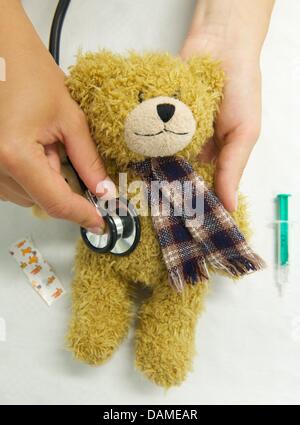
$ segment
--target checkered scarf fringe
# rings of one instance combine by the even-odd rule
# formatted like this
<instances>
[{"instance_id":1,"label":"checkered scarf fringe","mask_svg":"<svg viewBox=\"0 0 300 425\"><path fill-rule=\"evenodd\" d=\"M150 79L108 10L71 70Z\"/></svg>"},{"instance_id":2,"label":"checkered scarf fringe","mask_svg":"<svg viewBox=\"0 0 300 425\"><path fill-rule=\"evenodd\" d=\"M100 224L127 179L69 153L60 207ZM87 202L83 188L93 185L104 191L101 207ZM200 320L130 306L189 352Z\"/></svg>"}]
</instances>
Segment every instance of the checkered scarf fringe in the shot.
<instances>
[{"instance_id":1,"label":"checkered scarf fringe","mask_svg":"<svg viewBox=\"0 0 300 425\"><path fill-rule=\"evenodd\" d=\"M151 209L154 228L157 234L162 253L168 272L171 285L179 292L183 290L185 284L205 283L209 278L208 266L214 270L218 269L237 277L256 271L264 267L264 262L249 246L231 216L225 209L213 191L207 188L202 178L195 173L191 165L181 158L171 156L154 158L131 164L131 168L142 178L146 185L149 205ZM202 196L203 204L202 215L187 215L184 210L180 216L174 213L178 207L183 207L183 200L188 200L195 206L196 198ZM152 188L152 182L167 182L173 185L161 184L158 196ZM164 199L171 200L168 214L164 215ZM191 182L191 190L184 192L184 182Z\"/></svg>"}]
</instances>

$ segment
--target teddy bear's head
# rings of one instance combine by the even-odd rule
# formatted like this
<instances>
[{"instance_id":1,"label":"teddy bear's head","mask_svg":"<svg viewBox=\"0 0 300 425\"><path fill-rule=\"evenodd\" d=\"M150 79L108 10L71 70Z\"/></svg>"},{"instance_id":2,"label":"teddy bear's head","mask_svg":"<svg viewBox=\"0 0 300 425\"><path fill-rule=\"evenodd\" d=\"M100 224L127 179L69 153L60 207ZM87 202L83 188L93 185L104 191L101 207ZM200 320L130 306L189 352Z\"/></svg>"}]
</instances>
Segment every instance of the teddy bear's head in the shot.
<instances>
[{"instance_id":1,"label":"teddy bear's head","mask_svg":"<svg viewBox=\"0 0 300 425\"><path fill-rule=\"evenodd\" d=\"M73 98L77 101L87 116L91 132L100 153L104 159L115 161L119 170L125 169L130 162L142 160L147 157L179 155L189 160L195 158L208 138L212 136L214 119L222 96L224 75L218 64L207 58L195 57L186 62L169 54L151 53L140 55L132 52L126 57L104 51L94 54L90 53L79 56L77 64L71 68L67 81L67 85Z\"/></svg>"}]
</instances>

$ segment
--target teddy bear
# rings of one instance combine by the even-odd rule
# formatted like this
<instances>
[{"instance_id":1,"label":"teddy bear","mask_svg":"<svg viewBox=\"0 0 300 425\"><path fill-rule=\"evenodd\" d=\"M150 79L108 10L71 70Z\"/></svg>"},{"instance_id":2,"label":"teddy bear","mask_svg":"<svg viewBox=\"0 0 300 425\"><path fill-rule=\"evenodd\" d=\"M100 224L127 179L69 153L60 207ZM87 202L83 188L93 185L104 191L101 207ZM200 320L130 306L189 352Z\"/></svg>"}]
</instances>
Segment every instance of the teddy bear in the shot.
<instances>
[{"instance_id":1,"label":"teddy bear","mask_svg":"<svg viewBox=\"0 0 300 425\"><path fill-rule=\"evenodd\" d=\"M71 67L66 83L71 95L85 113L98 151L105 163L109 175L117 186L119 173L126 173L128 182L143 178L131 164L137 164L148 158L180 158L188 163L203 180L209 189L213 189L214 163L200 164L197 156L205 144L213 135L215 118L223 95L224 73L219 64L208 57L194 57L186 62L168 53L142 53L131 52L124 56L106 51L80 54L75 65ZM80 240L77 247L74 280L72 284L72 313L67 338L69 348L77 359L94 366L101 365L112 356L126 336L134 318L136 318L135 341L135 367L155 384L167 388L181 384L191 369L195 350L195 336L197 320L204 307L204 300L209 288L209 279L195 278L192 284L186 283L179 292L171 286L169 272L163 259L161 246L150 215L142 215L140 219L141 235L139 245L127 256L116 256L111 253L99 254L92 251ZM232 220L246 238L250 235L245 198L240 194L238 210L232 214ZM134 293L145 287L147 293L136 310ZM208 273L214 270L208 265ZM219 270L226 274L228 270Z\"/></svg>"}]
</instances>

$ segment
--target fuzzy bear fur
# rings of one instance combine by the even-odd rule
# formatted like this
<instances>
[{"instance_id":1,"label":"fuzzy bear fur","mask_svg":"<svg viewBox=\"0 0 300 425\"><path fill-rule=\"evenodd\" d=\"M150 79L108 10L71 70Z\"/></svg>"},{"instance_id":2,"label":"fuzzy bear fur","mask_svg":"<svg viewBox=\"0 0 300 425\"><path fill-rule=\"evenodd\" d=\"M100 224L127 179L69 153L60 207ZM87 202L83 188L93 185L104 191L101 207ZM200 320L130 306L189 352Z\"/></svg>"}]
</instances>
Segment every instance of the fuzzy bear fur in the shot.
<instances>
[{"instance_id":1,"label":"fuzzy bear fur","mask_svg":"<svg viewBox=\"0 0 300 425\"><path fill-rule=\"evenodd\" d=\"M134 292L141 286L146 286L151 294L139 305L135 342L135 363L137 368L152 381L166 388L181 384L191 369L195 348L195 332L198 315L203 309L203 301L209 285L198 284L194 286L186 285L183 293L177 293L171 288L156 235L153 229L151 216L141 217L141 240L134 252L124 257L117 257L111 254L99 255L88 249L82 241L78 242L73 290L73 310L68 335L68 345L77 359L92 365L99 365L109 359L126 336L133 318L134 306ZM127 168L130 161L140 160L145 158L129 150L124 141L124 123L128 114L138 103L138 97L141 90L146 100L158 96L179 96L180 100L190 107L196 120L197 126L192 142L178 154L188 160L210 187L213 183L214 164L199 165L197 155L205 143L213 134L213 124L222 96L224 75L219 65L208 58L193 58L185 64L179 57L158 53L140 55L132 52L126 57L103 51L79 56L77 64L71 68L67 83L70 92L87 116L92 136L112 178L117 184L119 172L128 172L128 183L138 178ZM240 196L239 207L234 216L240 229L246 237L250 235L244 198Z\"/></svg>"}]
</instances>

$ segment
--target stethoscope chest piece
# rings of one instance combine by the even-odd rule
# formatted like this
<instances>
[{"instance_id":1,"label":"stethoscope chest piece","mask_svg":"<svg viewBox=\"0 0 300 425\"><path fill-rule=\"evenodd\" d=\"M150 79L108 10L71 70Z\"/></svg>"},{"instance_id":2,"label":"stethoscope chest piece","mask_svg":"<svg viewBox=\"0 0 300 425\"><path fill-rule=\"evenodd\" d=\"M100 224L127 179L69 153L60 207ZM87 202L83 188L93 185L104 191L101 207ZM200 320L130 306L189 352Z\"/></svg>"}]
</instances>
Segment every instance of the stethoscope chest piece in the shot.
<instances>
[{"instance_id":1,"label":"stethoscope chest piece","mask_svg":"<svg viewBox=\"0 0 300 425\"><path fill-rule=\"evenodd\" d=\"M91 232L81 227L81 235L83 240L88 247L95 252L100 253L107 253L109 252L114 255L123 256L130 254L136 247L140 239L140 221L132 204L128 200L121 197L110 201L104 201L91 194L88 190L87 195L88 200L95 206L101 215L102 215L106 225L103 234L99 235Z\"/></svg>"}]
</instances>

